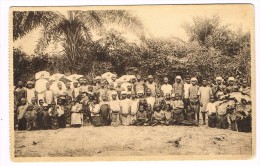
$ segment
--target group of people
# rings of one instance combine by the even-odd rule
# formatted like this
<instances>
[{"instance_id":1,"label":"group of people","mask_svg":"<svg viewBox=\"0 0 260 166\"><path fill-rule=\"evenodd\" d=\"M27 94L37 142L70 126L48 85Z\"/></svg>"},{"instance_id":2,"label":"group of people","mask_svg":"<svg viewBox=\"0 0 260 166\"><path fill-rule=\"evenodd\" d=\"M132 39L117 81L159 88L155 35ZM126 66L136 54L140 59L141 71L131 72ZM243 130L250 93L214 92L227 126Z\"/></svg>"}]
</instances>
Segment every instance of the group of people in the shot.
<instances>
[{"instance_id":1,"label":"group of people","mask_svg":"<svg viewBox=\"0 0 260 166\"><path fill-rule=\"evenodd\" d=\"M78 127L91 125L96 126L117 126L122 125L126 126L131 125L137 126L176 125L190 125L199 126L208 124L209 127L215 127L240 131L251 131L251 103L244 100L238 102L241 103L219 110L216 101L223 100L223 96L227 95L234 92L239 92L250 97L251 90L246 79L241 82L237 82L234 77L229 77L226 82L220 77L216 77L215 84L211 83L207 79L203 79L199 87L197 78L187 76L184 81L180 76L176 76L174 84L170 84L168 78L164 77L161 84L155 82L153 76L149 75L147 80L143 80L140 74L135 76L137 77L124 81L117 81L117 74L113 74L109 80L98 76L89 81L83 77L71 82L55 82L56 90L52 90L50 81L45 83L46 90L40 94L35 90L33 81L28 81L24 87L23 81L19 81L17 86L14 91L14 96L15 118L18 130L55 129L69 127ZM238 119L237 112L244 117Z\"/></svg>"}]
</instances>

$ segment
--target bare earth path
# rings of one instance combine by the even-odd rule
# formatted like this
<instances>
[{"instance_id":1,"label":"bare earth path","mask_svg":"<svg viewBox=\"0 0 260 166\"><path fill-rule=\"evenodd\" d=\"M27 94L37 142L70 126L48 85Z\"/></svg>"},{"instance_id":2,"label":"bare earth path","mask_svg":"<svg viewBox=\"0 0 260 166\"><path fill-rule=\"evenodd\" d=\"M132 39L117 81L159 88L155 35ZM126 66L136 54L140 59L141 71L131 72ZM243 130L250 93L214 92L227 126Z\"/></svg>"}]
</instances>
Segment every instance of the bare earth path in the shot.
<instances>
[{"instance_id":1,"label":"bare earth path","mask_svg":"<svg viewBox=\"0 0 260 166\"><path fill-rule=\"evenodd\" d=\"M206 126L198 127L176 126L134 127L136 126L102 127L85 126L82 128L68 128L56 130L20 131L15 131L15 157L55 157L72 156L76 157L99 156L130 156L159 155L206 155L211 154L246 155L250 155L252 150L252 133L242 133L228 130L209 128Z\"/></svg>"}]
</instances>

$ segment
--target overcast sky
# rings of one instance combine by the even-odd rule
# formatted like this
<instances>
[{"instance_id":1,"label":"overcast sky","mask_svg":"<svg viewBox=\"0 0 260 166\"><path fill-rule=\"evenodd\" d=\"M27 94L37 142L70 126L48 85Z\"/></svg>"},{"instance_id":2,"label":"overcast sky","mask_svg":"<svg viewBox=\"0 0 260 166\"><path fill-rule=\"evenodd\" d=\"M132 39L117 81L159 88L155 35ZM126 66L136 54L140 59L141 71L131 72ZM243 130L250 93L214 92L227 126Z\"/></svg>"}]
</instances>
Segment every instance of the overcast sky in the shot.
<instances>
[{"instance_id":1,"label":"overcast sky","mask_svg":"<svg viewBox=\"0 0 260 166\"><path fill-rule=\"evenodd\" d=\"M193 17L210 17L215 15L219 16L223 25L228 24L234 29L242 28L243 31L250 31L250 28L252 28L252 6L248 5L203 5L177 5L173 6L141 6L128 8L131 10L141 19L143 23L145 28L145 32L148 37L178 37L187 42L188 37L184 30L181 26L186 22L191 23ZM28 54L33 54L35 47L39 34L39 30L35 30L30 33L23 38L18 40L14 42L14 47L18 47ZM50 46L49 50L52 51L57 50L57 48ZM62 13L67 13L63 11Z\"/></svg>"}]
</instances>

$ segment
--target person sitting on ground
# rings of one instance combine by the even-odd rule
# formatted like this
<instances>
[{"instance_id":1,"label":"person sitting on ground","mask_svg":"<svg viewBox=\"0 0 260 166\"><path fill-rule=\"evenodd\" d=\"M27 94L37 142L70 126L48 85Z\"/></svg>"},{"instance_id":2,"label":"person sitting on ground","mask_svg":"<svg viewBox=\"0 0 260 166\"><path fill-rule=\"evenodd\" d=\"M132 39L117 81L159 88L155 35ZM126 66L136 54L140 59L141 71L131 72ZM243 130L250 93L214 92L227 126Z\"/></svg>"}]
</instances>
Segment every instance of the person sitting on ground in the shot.
<instances>
[{"instance_id":1,"label":"person sitting on ground","mask_svg":"<svg viewBox=\"0 0 260 166\"><path fill-rule=\"evenodd\" d=\"M178 125L182 124L181 123L184 119L184 104L182 100L181 101L181 96L177 93L175 93L175 100L173 102L173 116L174 124Z\"/></svg>"},{"instance_id":2,"label":"person sitting on ground","mask_svg":"<svg viewBox=\"0 0 260 166\"><path fill-rule=\"evenodd\" d=\"M173 125L174 124L173 115L172 108L170 104L166 104L164 110L164 111L166 122L165 121L166 126Z\"/></svg>"},{"instance_id":3,"label":"person sitting on ground","mask_svg":"<svg viewBox=\"0 0 260 166\"><path fill-rule=\"evenodd\" d=\"M136 119L135 122L133 122L136 126L140 126L144 125L147 126L148 124L147 112L145 110L143 105L140 105L138 109L138 111L136 115Z\"/></svg>"},{"instance_id":4,"label":"person sitting on ground","mask_svg":"<svg viewBox=\"0 0 260 166\"><path fill-rule=\"evenodd\" d=\"M165 123L165 115L159 104L155 104L154 107L154 111L152 121L152 126L159 125L164 125Z\"/></svg>"},{"instance_id":5,"label":"person sitting on ground","mask_svg":"<svg viewBox=\"0 0 260 166\"><path fill-rule=\"evenodd\" d=\"M152 124L152 120L153 114L154 113L152 108L153 108L151 104L147 104L147 106L145 110L147 115L148 121L147 123L149 124L147 125L151 125Z\"/></svg>"},{"instance_id":6,"label":"person sitting on ground","mask_svg":"<svg viewBox=\"0 0 260 166\"><path fill-rule=\"evenodd\" d=\"M210 102L208 103L207 104L206 110L208 114L208 126L212 128L215 128L217 123L217 108L215 104L214 103L215 100L213 94L210 98Z\"/></svg>"}]
</instances>

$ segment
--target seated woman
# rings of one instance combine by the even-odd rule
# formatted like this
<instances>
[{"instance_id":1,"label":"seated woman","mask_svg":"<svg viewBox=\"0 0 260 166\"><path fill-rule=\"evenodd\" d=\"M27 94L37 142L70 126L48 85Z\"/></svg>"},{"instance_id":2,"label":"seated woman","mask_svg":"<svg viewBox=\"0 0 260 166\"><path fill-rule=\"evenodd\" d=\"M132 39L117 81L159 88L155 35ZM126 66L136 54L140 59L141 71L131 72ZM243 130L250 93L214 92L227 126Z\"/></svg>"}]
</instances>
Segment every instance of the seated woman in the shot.
<instances>
[{"instance_id":1,"label":"seated woman","mask_svg":"<svg viewBox=\"0 0 260 166\"><path fill-rule=\"evenodd\" d=\"M82 108L82 104L80 103L81 99L77 98L76 97L75 101L72 102L71 115L71 126L74 127L81 127L83 124L83 117Z\"/></svg>"},{"instance_id":2,"label":"seated woman","mask_svg":"<svg viewBox=\"0 0 260 166\"><path fill-rule=\"evenodd\" d=\"M165 115L163 111L160 106L160 104L156 103L154 106L154 112L153 117L152 126L159 125L164 125L165 123Z\"/></svg>"}]
</instances>

